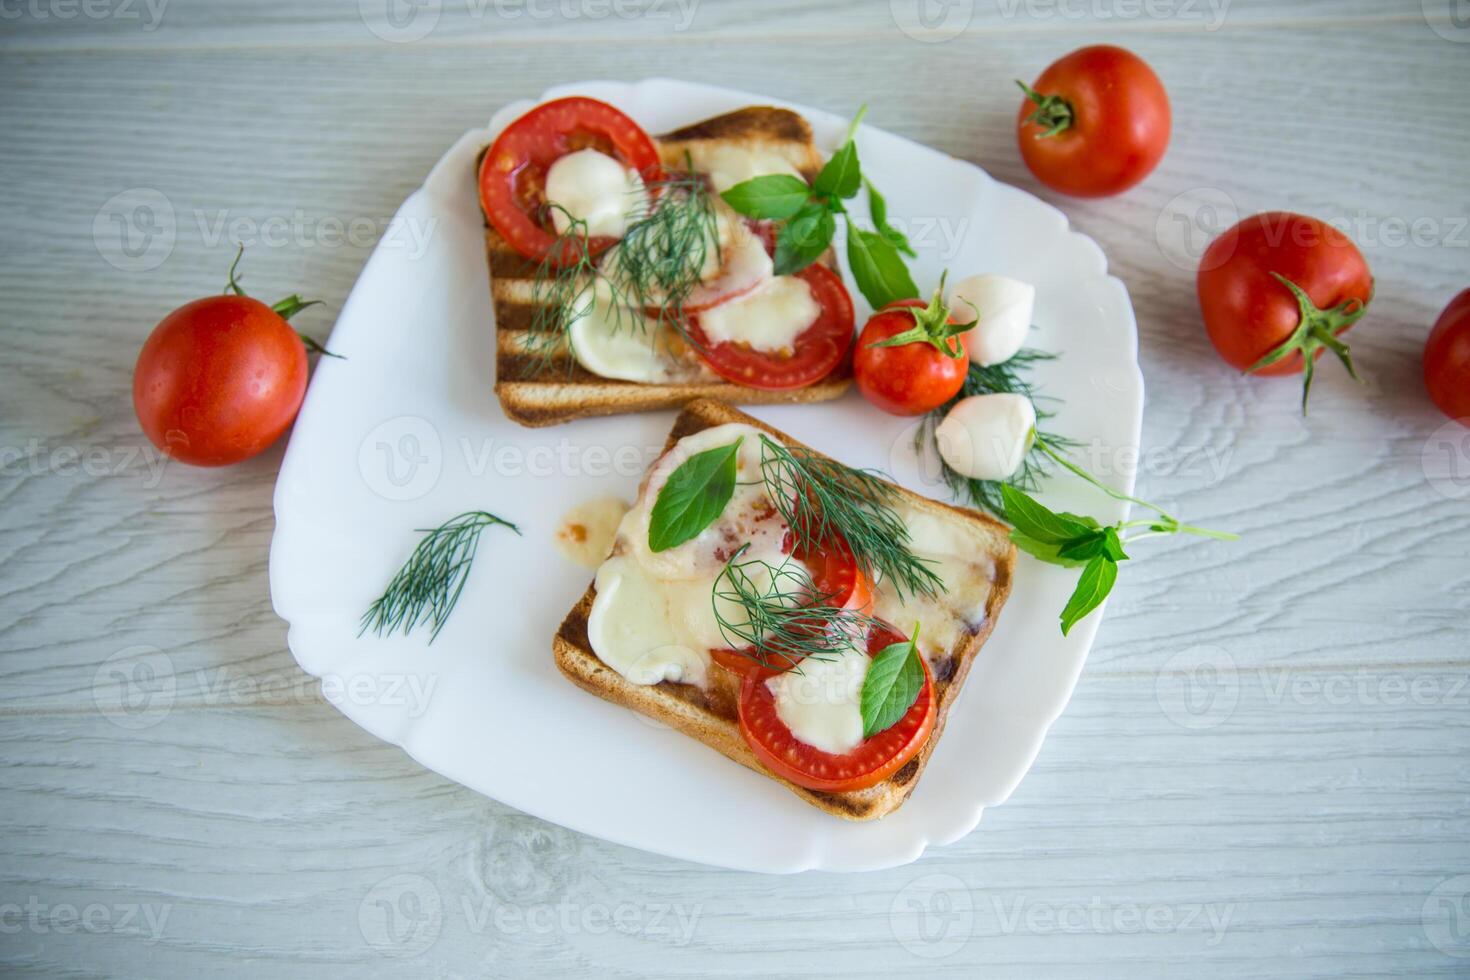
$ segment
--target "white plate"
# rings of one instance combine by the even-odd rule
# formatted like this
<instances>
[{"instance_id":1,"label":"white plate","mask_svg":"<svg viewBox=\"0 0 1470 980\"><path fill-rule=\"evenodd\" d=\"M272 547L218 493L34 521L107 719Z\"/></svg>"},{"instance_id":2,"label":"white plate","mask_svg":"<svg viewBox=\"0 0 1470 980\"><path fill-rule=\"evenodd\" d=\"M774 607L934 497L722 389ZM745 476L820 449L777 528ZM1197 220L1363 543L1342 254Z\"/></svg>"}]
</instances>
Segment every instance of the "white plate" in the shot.
<instances>
[{"instance_id":1,"label":"white plate","mask_svg":"<svg viewBox=\"0 0 1470 980\"><path fill-rule=\"evenodd\" d=\"M951 715L942 741L910 802L888 818L862 825L839 821L693 741L580 691L559 676L549 651L551 634L590 581L590 572L562 560L551 540L559 519L575 503L604 494L632 498L641 472L663 443L673 412L583 421L542 430L523 429L505 419L492 392L494 334L472 162L491 135L532 105L507 105L486 129L465 133L405 203L353 289L330 340L347 359L319 363L278 478L270 571L274 608L289 624L288 645L304 669L323 678L323 691L348 717L439 773L530 814L612 841L697 862L764 872L873 869L901 865L974 829L984 808L1004 801L1030 766L1052 721L1067 702L1101 617L1095 614L1062 638L1056 621L1076 575L1022 558L1013 595ZM915 280L929 290L945 266L959 276L986 269L1028 280L1038 287L1036 346L1064 354L1037 371L1046 391L1063 397L1053 428L1119 459L1137 451L1143 401L1135 322L1126 291L1093 241L1071 231L1061 212L961 161L866 125L857 136L862 164L920 246ZM525 536L488 530L459 608L432 646L425 631L389 639L358 637L358 619L405 558L423 529L470 509L487 509L519 523ZM762 419L850 464L884 467L910 487L943 497L943 488L925 477L908 447L909 422L880 414L854 393L836 403L754 409ZM620 106L652 133L753 103L780 103L763 96L668 80L563 85L542 97L588 94ZM1066 478L1047 488L1051 503L1113 519L1122 506ZM848 120L793 105L811 121L824 152L836 148Z\"/></svg>"}]
</instances>

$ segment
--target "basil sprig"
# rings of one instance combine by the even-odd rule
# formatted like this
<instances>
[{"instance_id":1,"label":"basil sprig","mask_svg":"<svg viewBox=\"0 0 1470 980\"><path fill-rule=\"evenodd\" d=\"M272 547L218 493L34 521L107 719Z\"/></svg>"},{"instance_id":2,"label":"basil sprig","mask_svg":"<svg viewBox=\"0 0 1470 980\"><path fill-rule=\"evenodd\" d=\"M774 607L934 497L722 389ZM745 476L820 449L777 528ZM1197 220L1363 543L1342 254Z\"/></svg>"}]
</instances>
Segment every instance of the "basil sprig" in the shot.
<instances>
[{"instance_id":1,"label":"basil sprig","mask_svg":"<svg viewBox=\"0 0 1470 980\"><path fill-rule=\"evenodd\" d=\"M904 716L916 701L923 687L924 673L917 647L920 625L916 622L911 638L889 645L873 657L866 674L860 696L860 710L864 728L863 737L867 739L893 726Z\"/></svg>"},{"instance_id":2,"label":"basil sprig","mask_svg":"<svg viewBox=\"0 0 1470 980\"><path fill-rule=\"evenodd\" d=\"M854 134L867 109L862 107L851 124L845 141L820 171L811 186L793 175L769 175L756 177L733 186L721 195L728 205L747 217L784 221L776 239L775 273L789 276L816 261L830 246L836 230L836 215L841 215L847 225L847 263L856 284L874 310L895 300L918 297L918 289L900 253L915 256L915 252L905 236L888 222L886 201L861 172ZM856 197L864 185L868 191L869 209L877 231L857 228L842 201Z\"/></svg>"},{"instance_id":3,"label":"basil sprig","mask_svg":"<svg viewBox=\"0 0 1470 980\"><path fill-rule=\"evenodd\" d=\"M721 515L732 497L737 479L737 457L743 436L733 443L694 454L673 471L661 489L652 510L649 531L649 549L654 552L663 552L695 538Z\"/></svg>"},{"instance_id":4,"label":"basil sprig","mask_svg":"<svg viewBox=\"0 0 1470 980\"><path fill-rule=\"evenodd\" d=\"M1153 510L1157 517L1104 525L1090 516L1051 511L1022 490L1008 483L1000 486L1006 520L1014 526L1010 538L1017 548L1047 563L1064 567L1083 567L1074 591L1059 617L1063 635L1103 603L1116 582L1119 563L1129 559L1123 544L1159 535L1183 533L1221 540L1239 540L1236 534L1205 529L1186 524L1154 505L1111 489L1041 439L1034 444L1060 465L1113 497ZM1140 527L1141 532L1125 538L1124 531Z\"/></svg>"}]
</instances>

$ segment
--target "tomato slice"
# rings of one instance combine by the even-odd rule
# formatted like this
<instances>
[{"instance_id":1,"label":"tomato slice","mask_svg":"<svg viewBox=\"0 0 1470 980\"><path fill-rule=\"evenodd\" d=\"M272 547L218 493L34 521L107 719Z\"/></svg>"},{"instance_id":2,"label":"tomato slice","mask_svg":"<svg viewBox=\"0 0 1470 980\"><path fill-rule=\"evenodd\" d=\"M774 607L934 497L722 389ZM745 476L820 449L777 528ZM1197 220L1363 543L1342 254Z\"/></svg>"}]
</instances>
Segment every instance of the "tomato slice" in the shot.
<instances>
[{"instance_id":1,"label":"tomato slice","mask_svg":"<svg viewBox=\"0 0 1470 980\"><path fill-rule=\"evenodd\" d=\"M690 318L688 328L700 355L714 372L727 380L750 387L771 390L783 390L805 387L825 377L838 367L851 348L855 318L851 299L839 275L823 265L813 264L796 274L810 289L821 310L815 322L796 339L793 351L788 355L757 351L739 343L709 344L701 328L697 315Z\"/></svg>"},{"instance_id":2,"label":"tomato slice","mask_svg":"<svg viewBox=\"0 0 1470 980\"><path fill-rule=\"evenodd\" d=\"M811 571L813 583L819 595L826 597L825 603L843 609L852 609L866 613L870 611L873 599L871 583L859 568L854 557L844 542L838 541L817 551L801 549L795 554ZM721 648L709 650L712 660L733 672L767 678L795 666L800 661L797 656L768 649L758 654L753 648L741 651Z\"/></svg>"},{"instance_id":3,"label":"tomato slice","mask_svg":"<svg viewBox=\"0 0 1470 980\"><path fill-rule=\"evenodd\" d=\"M636 122L611 105L586 97L568 97L541 104L514 121L499 135L484 156L479 171L479 192L483 213L498 233L518 252L532 261L543 261L558 239L544 197L546 174L555 161L574 151L591 148L613 157L651 181L660 178L659 154L654 142ZM612 238L592 238L586 245L592 256L616 243ZM566 254L556 257L558 262L571 262L580 250L567 245Z\"/></svg>"},{"instance_id":4,"label":"tomato slice","mask_svg":"<svg viewBox=\"0 0 1470 980\"><path fill-rule=\"evenodd\" d=\"M871 787L894 773L917 754L933 730L937 712L933 680L927 663L922 660L925 681L915 702L897 723L844 754L829 754L797 739L776 713L775 700L764 678L748 673L742 683L739 707L740 730L754 753L771 772L801 787L824 792L844 792ZM906 638L887 627L874 630L868 639L867 653L872 656L891 644Z\"/></svg>"}]
</instances>

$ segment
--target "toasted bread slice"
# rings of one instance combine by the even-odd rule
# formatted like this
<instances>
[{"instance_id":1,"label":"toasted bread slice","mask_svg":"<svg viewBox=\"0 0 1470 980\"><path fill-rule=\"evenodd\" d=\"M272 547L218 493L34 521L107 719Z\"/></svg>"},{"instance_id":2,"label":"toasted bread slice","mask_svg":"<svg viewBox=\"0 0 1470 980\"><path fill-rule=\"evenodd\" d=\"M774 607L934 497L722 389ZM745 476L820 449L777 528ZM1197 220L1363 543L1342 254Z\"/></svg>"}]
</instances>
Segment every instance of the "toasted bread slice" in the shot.
<instances>
[{"instance_id":1,"label":"toasted bread slice","mask_svg":"<svg viewBox=\"0 0 1470 980\"><path fill-rule=\"evenodd\" d=\"M717 666L711 668L708 690L669 681L650 686L633 684L602 662L591 649L588 633L588 619L596 593L595 585L589 588L561 625L552 642L557 667L575 684L606 700L620 704L693 737L735 761L779 781L808 802L833 815L856 821L876 819L896 810L912 793L943 731L947 715L968 674L972 662L989 635L1011 590L1016 553L1005 526L984 515L937 502L900 488L900 496L907 505L963 527L976 538L993 562L994 574L982 623L943 657L931 660L937 694L937 715L933 732L917 756L885 781L867 789L842 793L817 792L795 785L769 772L752 753L739 729L737 710L739 681L734 674ZM793 447L808 448L725 403L701 400L689 403L675 421L665 449L679 439L709 427L736 421L757 427Z\"/></svg>"},{"instance_id":2,"label":"toasted bread slice","mask_svg":"<svg viewBox=\"0 0 1470 980\"><path fill-rule=\"evenodd\" d=\"M537 266L512 249L494 229L486 225L485 236L497 335L495 391L507 416L524 426L539 427L583 417L631 413L678 407L700 396L738 404L799 403L824 401L839 397L850 385L850 369L845 365L815 385L788 391L769 391L716 380L702 380L676 384L654 384L607 379L582 369L564 349L537 373L536 360L524 353L523 340L534 316L533 285ZM661 157L669 167L683 167L687 153L699 156L699 147L718 144L758 148L784 157L809 180L814 179L823 162L807 122L791 110L752 106L688 126L659 138ZM829 251L822 261L835 269L835 256Z\"/></svg>"}]
</instances>

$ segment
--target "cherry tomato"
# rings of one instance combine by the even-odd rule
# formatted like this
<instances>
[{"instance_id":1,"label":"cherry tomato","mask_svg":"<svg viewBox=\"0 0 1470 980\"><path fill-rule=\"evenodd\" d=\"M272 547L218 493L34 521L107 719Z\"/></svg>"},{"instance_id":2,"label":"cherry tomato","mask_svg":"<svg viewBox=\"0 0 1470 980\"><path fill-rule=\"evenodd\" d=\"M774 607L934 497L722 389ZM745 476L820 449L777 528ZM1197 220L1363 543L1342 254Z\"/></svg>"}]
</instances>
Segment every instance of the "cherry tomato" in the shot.
<instances>
[{"instance_id":1,"label":"cherry tomato","mask_svg":"<svg viewBox=\"0 0 1470 980\"><path fill-rule=\"evenodd\" d=\"M932 674L921 656L925 680L916 701L898 722L844 754L826 753L797 739L777 714L774 697L764 678L748 673L742 683L739 704L740 731L756 756L774 774L804 788L825 792L843 792L871 787L896 772L919 752L933 730L937 709ZM870 657L906 637L882 627L871 634L866 648Z\"/></svg>"},{"instance_id":2,"label":"cherry tomato","mask_svg":"<svg viewBox=\"0 0 1470 980\"><path fill-rule=\"evenodd\" d=\"M788 355L758 351L739 343L708 344L696 314L689 319L688 328L700 355L715 373L727 380L749 387L771 390L786 390L808 386L831 374L842 362L851 347L855 317L851 299L839 276L824 265L812 264L794 275L808 285L821 310L816 321L796 339L793 351Z\"/></svg>"},{"instance_id":3,"label":"cherry tomato","mask_svg":"<svg viewBox=\"0 0 1470 980\"><path fill-rule=\"evenodd\" d=\"M1449 417L1470 427L1470 289L1465 289L1452 300L1438 318L1426 344L1423 358L1425 385L1433 402Z\"/></svg>"},{"instance_id":4,"label":"cherry tomato","mask_svg":"<svg viewBox=\"0 0 1470 980\"><path fill-rule=\"evenodd\" d=\"M1078 197L1097 197L1118 194L1145 179L1164 155L1172 129L1168 97L1159 78L1142 59L1120 47L1100 45L1081 48L1054 62L1028 89L1017 116L1019 148L1028 167L1043 184L1057 191Z\"/></svg>"},{"instance_id":5,"label":"cherry tomato","mask_svg":"<svg viewBox=\"0 0 1470 980\"><path fill-rule=\"evenodd\" d=\"M481 161L479 175L480 202L485 215L499 234L518 252L532 261L542 261L558 239L544 196L546 174L555 160L578 150L590 148L609 155L641 174L646 181L657 179L660 173L658 149L652 139L633 120L611 105L586 97L570 97L543 103L511 123L496 139ZM586 244L591 254L597 254L614 244L612 238L594 238ZM571 254L557 257L558 261L570 261Z\"/></svg>"},{"instance_id":6,"label":"cherry tomato","mask_svg":"<svg viewBox=\"0 0 1470 980\"><path fill-rule=\"evenodd\" d=\"M870 581L861 571L846 544L839 541L815 551L799 549L795 555L810 569L814 586L824 605L867 612L871 607L873 600ZM753 650L710 649L713 661L737 673L769 677L795 666L799 659L794 652L785 654L774 650L765 650L759 655Z\"/></svg>"},{"instance_id":7,"label":"cherry tomato","mask_svg":"<svg viewBox=\"0 0 1470 980\"><path fill-rule=\"evenodd\" d=\"M969 371L968 331L944 337L946 327L958 325L942 305L926 327L926 320L935 305L914 298L892 302L868 320L861 332L854 356L854 377L859 390L875 406L891 414L903 416L921 415L945 403L959 391ZM916 339L898 346L873 346L911 333ZM941 352L941 346L957 356Z\"/></svg>"},{"instance_id":8,"label":"cherry tomato","mask_svg":"<svg viewBox=\"0 0 1470 980\"><path fill-rule=\"evenodd\" d=\"M175 310L159 323L142 347L135 369L133 392L135 411L146 435L161 451L183 462L203 466L227 465L254 456L273 444L293 422L303 399L309 373L306 346L284 318L263 302L243 295L223 295L196 300Z\"/></svg>"},{"instance_id":9,"label":"cherry tomato","mask_svg":"<svg viewBox=\"0 0 1470 980\"><path fill-rule=\"evenodd\" d=\"M1286 212L1269 212L1248 217L1222 234L1203 253L1197 279L1198 295L1206 331L1224 361L1243 371L1265 375L1303 374L1303 412L1318 356L1331 349L1356 378L1348 348L1339 336L1363 315L1373 294L1373 280L1365 260L1353 242L1336 229L1313 218Z\"/></svg>"}]
</instances>

